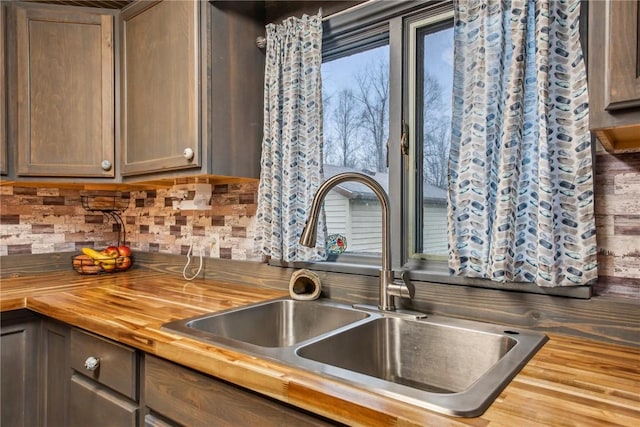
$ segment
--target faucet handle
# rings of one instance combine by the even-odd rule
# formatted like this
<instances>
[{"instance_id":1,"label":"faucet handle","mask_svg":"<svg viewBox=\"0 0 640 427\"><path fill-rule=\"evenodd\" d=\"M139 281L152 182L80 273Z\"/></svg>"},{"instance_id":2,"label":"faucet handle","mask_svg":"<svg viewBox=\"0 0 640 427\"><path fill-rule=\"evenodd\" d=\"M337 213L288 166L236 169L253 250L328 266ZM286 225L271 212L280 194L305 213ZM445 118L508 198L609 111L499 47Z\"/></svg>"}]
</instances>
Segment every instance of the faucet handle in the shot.
<instances>
[{"instance_id":1,"label":"faucet handle","mask_svg":"<svg viewBox=\"0 0 640 427\"><path fill-rule=\"evenodd\" d=\"M402 297L409 298L413 298L415 295L415 285L410 281L408 272L406 271L402 271L401 274L401 278L403 281L404 286L407 288L408 295Z\"/></svg>"},{"instance_id":2,"label":"faucet handle","mask_svg":"<svg viewBox=\"0 0 640 427\"><path fill-rule=\"evenodd\" d=\"M400 278L402 281L395 279L389 285L388 293L392 295L403 298L413 298L415 294L415 286L410 280L408 276L407 271L402 271L400 274Z\"/></svg>"},{"instance_id":3,"label":"faucet handle","mask_svg":"<svg viewBox=\"0 0 640 427\"><path fill-rule=\"evenodd\" d=\"M408 272L404 270L401 274L401 277L404 283L408 290L409 294L409 298L413 298L415 295L415 285L410 281Z\"/></svg>"}]
</instances>

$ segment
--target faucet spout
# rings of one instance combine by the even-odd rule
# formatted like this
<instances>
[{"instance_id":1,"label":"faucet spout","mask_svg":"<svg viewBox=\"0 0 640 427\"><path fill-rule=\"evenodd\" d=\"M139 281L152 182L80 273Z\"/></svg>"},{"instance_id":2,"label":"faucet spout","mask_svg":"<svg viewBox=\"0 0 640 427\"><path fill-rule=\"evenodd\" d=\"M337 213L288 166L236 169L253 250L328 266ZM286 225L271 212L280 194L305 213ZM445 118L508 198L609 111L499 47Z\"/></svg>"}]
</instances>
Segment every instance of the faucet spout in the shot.
<instances>
[{"instance_id":1,"label":"faucet spout","mask_svg":"<svg viewBox=\"0 0 640 427\"><path fill-rule=\"evenodd\" d=\"M381 205L382 221L382 261L379 284L380 297L378 308L382 310L391 311L395 310L394 296L405 297L413 297L413 285L406 279L399 283L395 283L391 266L391 244L389 236L389 200L385 191L379 183L369 176L355 172L345 172L334 176L325 181L318 189L314 197L307 221L300 238L300 244L310 247L315 246L318 220L322 202L330 190L341 183L351 181L362 183L371 189L377 197Z\"/></svg>"}]
</instances>

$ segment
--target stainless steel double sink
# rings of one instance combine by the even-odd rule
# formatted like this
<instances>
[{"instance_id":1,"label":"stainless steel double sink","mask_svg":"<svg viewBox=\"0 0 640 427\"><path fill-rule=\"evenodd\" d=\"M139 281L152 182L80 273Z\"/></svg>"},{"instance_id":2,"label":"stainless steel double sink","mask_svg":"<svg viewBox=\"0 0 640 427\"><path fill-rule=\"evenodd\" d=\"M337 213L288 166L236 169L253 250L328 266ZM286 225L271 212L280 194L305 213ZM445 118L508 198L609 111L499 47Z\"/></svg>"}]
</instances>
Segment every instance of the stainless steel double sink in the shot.
<instances>
[{"instance_id":1,"label":"stainless steel double sink","mask_svg":"<svg viewBox=\"0 0 640 427\"><path fill-rule=\"evenodd\" d=\"M163 328L196 339L280 362L293 367L314 372L379 394L450 415L472 417L483 413L508 383L546 341L545 334L519 330L497 325L431 315L425 317L411 313L385 312L356 308L324 300L310 301L279 299L168 323Z\"/></svg>"}]
</instances>

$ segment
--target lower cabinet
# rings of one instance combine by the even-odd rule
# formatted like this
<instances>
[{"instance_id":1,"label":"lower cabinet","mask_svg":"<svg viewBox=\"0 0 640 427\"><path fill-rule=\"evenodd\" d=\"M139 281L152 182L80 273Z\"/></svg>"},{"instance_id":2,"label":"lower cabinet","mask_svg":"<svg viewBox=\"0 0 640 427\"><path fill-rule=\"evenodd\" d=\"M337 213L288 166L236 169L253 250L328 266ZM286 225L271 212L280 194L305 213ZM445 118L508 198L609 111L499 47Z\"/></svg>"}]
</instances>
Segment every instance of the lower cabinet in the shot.
<instances>
[{"instance_id":1,"label":"lower cabinet","mask_svg":"<svg viewBox=\"0 0 640 427\"><path fill-rule=\"evenodd\" d=\"M319 426L334 425L327 421L252 392L153 356L146 355L144 389L146 407L145 426L159 426L176 425L199 426L227 425L232 426L281 426L285 425L306 426Z\"/></svg>"},{"instance_id":2,"label":"lower cabinet","mask_svg":"<svg viewBox=\"0 0 640 427\"><path fill-rule=\"evenodd\" d=\"M186 426L259 426L263 427L288 425L303 426L320 426L335 425L331 421L226 382L151 355L145 354L124 345L50 319L40 317L26 310L1 313L0 359L1 363L1 395L0 425L15 427L49 426L108 427L144 426L149 427Z\"/></svg>"},{"instance_id":3,"label":"lower cabinet","mask_svg":"<svg viewBox=\"0 0 640 427\"><path fill-rule=\"evenodd\" d=\"M68 425L81 427L86 426L138 426L138 404L118 395L109 389L75 372L71 378L69 401L70 415L70 421Z\"/></svg>"},{"instance_id":4,"label":"lower cabinet","mask_svg":"<svg viewBox=\"0 0 640 427\"><path fill-rule=\"evenodd\" d=\"M43 425L53 427L69 425L68 417L69 379L71 375L69 359L70 326L45 318L42 322L41 341L41 380L42 415Z\"/></svg>"},{"instance_id":5,"label":"lower cabinet","mask_svg":"<svg viewBox=\"0 0 640 427\"><path fill-rule=\"evenodd\" d=\"M38 397L39 381L38 360L40 319L27 310L19 310L0 313L0 364L1 392L0 426L28 427L39 425L39 401Z\"/></svg>"},{"instance_id":6,"label":"lower cabinet","mask_svg":"<svg viewBox=\"0 0 640 427\"><path fill-rule=\"evenodd\" d=\"M137 426L139 414L138 407L138 352L126 346L74 328L70 335L70 355L69 359L71 371L69 391L69 425L81 427L88 426L96 427L119 426Z\"/></svg>"}]
</instances>

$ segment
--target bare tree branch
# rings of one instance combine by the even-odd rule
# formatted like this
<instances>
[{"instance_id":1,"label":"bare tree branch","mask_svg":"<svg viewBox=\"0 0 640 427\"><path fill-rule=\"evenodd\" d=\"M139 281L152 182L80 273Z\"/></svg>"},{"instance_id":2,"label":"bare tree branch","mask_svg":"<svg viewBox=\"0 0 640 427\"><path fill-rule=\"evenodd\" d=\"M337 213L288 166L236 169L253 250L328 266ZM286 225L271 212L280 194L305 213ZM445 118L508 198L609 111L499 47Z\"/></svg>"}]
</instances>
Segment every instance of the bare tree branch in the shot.
<instances>
[{"instance_id":1,"label":"bare tree branch","mask_svg":"<svg viewBox=\"0 0 640 427\"><path fill-rule=\"evenodd\" d=\"M356 138L360 124L357 109L357 102L351 89L343 89L338 94L337 104L333 111L334 113L333 127L337 136L334 149L338 153L340 158L338 162L334 163L345 167L356 167L358 162L357 153L358 150Z\"/></svg>"},{"instance_id":2,"label":"bare tree branch","mask_svg":"<svg viewBox=\"0 0 640 427\"><path fill-rule=\"evenodd\" d=\"M447 187L448 173L448 160L450 140L450 118L448 114L443 113L444 109L443 90L439 82L425 70L423 77L423 137L423 182L445 189Z\"/></svg>"},{"instance_id":3,"label":"bare tree branch","mask_svg":"<svg viewBox=\"0 0 640 427\"><path fill-rule=\"evenodd\" d=\"M389 91L389 68L387 60L381 60L375 64L364 69L356 77L358 88L355 96L362 106L362 126L368 131L369 135L372 139L372 144L367 144L371 151L371 159L375 162L371 165L377 171L386 171L386 142L388 138L388 113Z\"/></svg>"}]
</instances>

